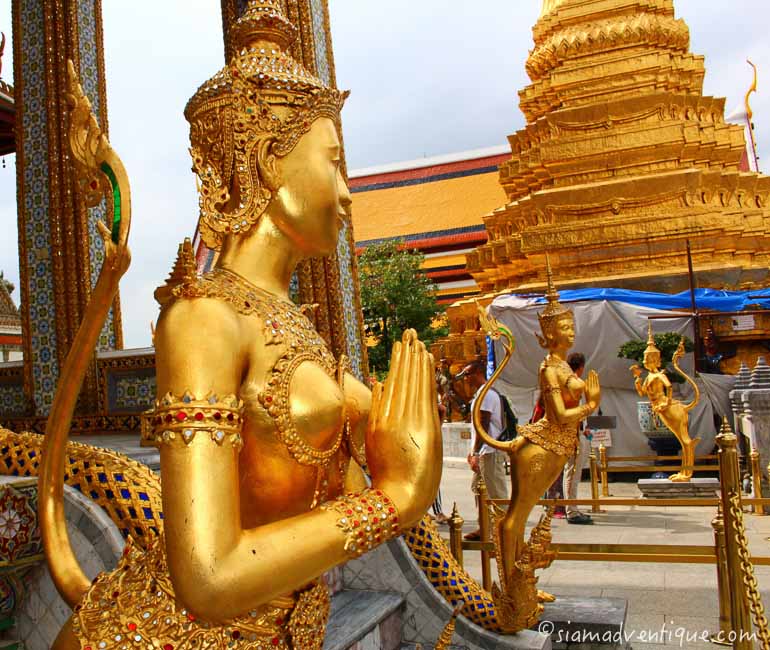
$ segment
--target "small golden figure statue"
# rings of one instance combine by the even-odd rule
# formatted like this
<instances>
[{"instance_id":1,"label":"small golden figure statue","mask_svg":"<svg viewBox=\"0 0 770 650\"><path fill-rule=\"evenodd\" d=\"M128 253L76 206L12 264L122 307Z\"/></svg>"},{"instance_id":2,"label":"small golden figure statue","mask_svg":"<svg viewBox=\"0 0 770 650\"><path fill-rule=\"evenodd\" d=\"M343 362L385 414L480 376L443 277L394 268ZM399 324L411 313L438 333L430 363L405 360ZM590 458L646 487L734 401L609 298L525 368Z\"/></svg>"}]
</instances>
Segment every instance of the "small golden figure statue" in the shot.
<instances>
[{"instance_id":1,"label":"small golden figure statue","mask_svg":"<svg viewBox=\"0 0 770 650\"><path fill-rule=\"evenodd\" d=\"M538 601L551 601L554 597L536 590L535 569L547 567L555 557L548 549L550 542L550 514L546 515L532 532L529 543L525 542L525 528L530 513L542 495L559 475L578 443L578 423L598 408L601 396L598 374L592 370L584 381L577 377L566 362L567 353L574 343L575 331L573 313L558 302L559 295L554 287L550 263L547 257L547 306L538 316L543 336L536 335L542 347L549 351L539 370L538 379L545 406L546 416L537 422L520 426L518 437L512 441L502 442L492 439L482 427L478 411L473 413L474 425L486 444L510 454L512 493L507 512L497 520L496 545L501 584L493 593L505 631L517 631L535 623L542 608ZM481 327L494 339L504 338L505 357L482 391L475 404L480 405L486 391L498 377L511 358L514 345L510 331L480 310ZM579 405L584 396L587 403Z\"/></svg>"},{"instance_id":2,"label":"small golden figure statue","mask_svg":"<svg viewBox=\"0 0 770 650\"><path fill-rule=\"evenodd\" d=\"M694 396L692 403L684 404L672 397L672 385L664 370L661 369L661 354L655 343L650 322L648 333L648 344L644 353L643 364L648 373L643 382L641 378L643 371L636 363L630 369L635 378L634 384L639 397L647 397L650 401L653 413L658 416L680 442L682 449L682 470L670 476L669 480L673 482L688 482L692 478L695 456L695 448L701 438L691 439L689 435L689 412L699 403L700 391L694 380L680 369L678 364L685 353L683 337L673 356L672 364L693 388Z\"/></svg>"},{"instance_id":3,"label":"small golden figure statue","mask_svg":"<svg viewBox=\"0 0 770 650\"><path fill-rule=\"evenodd\" d=\"M130 539L117 569L90 582L74 556L63 513L64 452L74 406L95 343L129 259L127 244L130 197L126 172L99 129L71 68L71 92L78 119L73 121L73 152L81 177L98 179L89 185L97 198L99 188L110 189L125 209L112 234L103 228L108 255L95 294L62 375L46 437L40 495L41 525L47 560L57 589L75 611L53 646L57 650L118 650L124 648L183 650L244 649L321 650L329 608L329 593L319 578L326 570L362 554L418 523L433 499L440 481L442 452L432 357L410 329L394 347L386 384L376 384L372 393L347 371L345 358L335 360L305 314L288 299L289 281L299 260L333 253L351 201L340 167L339 113L346 94L324 86L289 55L289 47L296 34L277 0L251 0L232 30L236 52L225 68L202 86L188 104L194 167L200 179L201 235L208 246L221 251L216 269L201 277L177 272L165 291L155 335L158 399L144 421L143 442L161 449L163 520L154 522L160 533L147 539ZM365 464L372 479L368 488L361 466Z\"/></svg>"}]
</instances>

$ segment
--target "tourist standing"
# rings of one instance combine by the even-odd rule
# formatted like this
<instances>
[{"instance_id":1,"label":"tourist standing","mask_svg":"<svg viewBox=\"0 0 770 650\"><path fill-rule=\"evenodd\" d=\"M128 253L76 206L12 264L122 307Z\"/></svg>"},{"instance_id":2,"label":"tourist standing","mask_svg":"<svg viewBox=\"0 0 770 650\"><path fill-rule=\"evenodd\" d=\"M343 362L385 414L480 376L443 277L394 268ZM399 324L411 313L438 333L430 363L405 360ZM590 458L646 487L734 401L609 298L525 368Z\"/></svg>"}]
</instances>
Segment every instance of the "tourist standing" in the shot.
<instances>
[{"instance_id":1,"label":"tourist standing","mask_svg":"<svg viewBox=\"0 0 770 650\"><path fill-rule=\"evenodd\" d=\"M588 460L591 448L588 432L583 421L578 424L578 443L575 454L567 460L563 472L563 491L565 499L578 499L578 487L581 479L582 471ZM593 524L592 518L578 509L576 505L567 505L566 510L567 523L587 525ZM582 353L574 352L568 356L567 363L578 378L582 378L585 370L585 357Z\"/></svg>"}]
</instances>

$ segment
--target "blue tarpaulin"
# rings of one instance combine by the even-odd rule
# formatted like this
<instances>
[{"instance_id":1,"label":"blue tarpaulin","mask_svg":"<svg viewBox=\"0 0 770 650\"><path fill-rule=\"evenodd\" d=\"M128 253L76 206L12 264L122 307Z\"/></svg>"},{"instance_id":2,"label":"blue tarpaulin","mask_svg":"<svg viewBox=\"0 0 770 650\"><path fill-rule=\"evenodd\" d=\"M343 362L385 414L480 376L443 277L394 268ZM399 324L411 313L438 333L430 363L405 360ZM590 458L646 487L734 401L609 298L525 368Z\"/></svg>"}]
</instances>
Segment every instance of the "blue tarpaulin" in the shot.
<instances>
[{"instance_id":1,"label":"blue tarpaulin","mask_svg":"<svg viewBox=\"0 0 770 650\"><path fill-rule=\"evenodd\" d=\"M560 292L561 300L565 302L600 300L624 302L635 305L664 310L691 309L692 304L690 292L686 291L676 294L668 294L609 288L565 290ZM727 291L707 288L695 290L696 305L698 309L726 312L737 312L758 305L764 308L770 308L770 288L751 292L741 291ZM540 303L545 302L545 297L539 297L535 302Z\"/></svg>"}]
</instances>

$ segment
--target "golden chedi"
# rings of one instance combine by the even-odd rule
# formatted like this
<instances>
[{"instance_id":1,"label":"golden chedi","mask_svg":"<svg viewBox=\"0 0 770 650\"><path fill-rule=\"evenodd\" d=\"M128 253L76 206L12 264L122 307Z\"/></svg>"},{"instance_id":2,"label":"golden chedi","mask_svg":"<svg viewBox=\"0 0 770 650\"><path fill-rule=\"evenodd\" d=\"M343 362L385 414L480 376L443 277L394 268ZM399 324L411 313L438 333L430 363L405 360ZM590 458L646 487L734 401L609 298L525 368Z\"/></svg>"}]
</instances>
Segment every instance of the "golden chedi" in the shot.
<instances>
[{"instance_id":1,"label":"golden chedi","mask_svg":"<svg viewBox=\"0 0 770 650\"><path fill-rule=\"evenodd\" d=\"M525 66L532 83L520 91L520 105L528 126L510 137L512 159L500 166L500 181L508 196L508 203L484 217L490 241L467 256L467 266L483 292L542 290L545 283L545 250L549 251L556 276L568 287L606 286L655 291L679 291L687 288L686 240L690 239L696 275L701 286L751 288L766 282L770 242L768 201L770 178L738 170L745 150L743 127L724 122L724 99L703 96L704 58L689 52L689 31L684 21L675 17L673 0L544 0L542 13L533 30L534 44Z\"/></svg>"},{"instance_id":2,"label":"golden chedi","mask_svg":"<svg viewBox=\"0 0 770 650\"><path fill-rule=\"evenodd\" d=\"M72 552L63 512L65 448L75 401L100 329L130 258L127 246L129 212L105 238L108 253L91 304L64 370L47 431L40 494L41 526L47 559L56 587L75 612L53 646L57 650L144 648L182 650L223 648L321 650L329 608L329 593L319 577L330 568L361 555L419 521L437 491L441 472L441 445L432 357L410 329L394 347L388 380L371 392L347 371L346 359L335 359L302 310L288 299L290 277L300 259L333 253L342 219L351 202L340 168L339 113L345 94L324 86L286 53L294 33L277 0L252 0L232 31L234 53L224 69L200 88L187 107L195 169L200 179L201 233L208 246L221 250L216 269L200 278L189 273L189 246L182 246L179 262L160 298L163 304L155 335L158 399L143 425L143 443L160 448L163 514L155 534L130 540L116 570L89 581ZM113 193L131 206L126 172L96 124L72 71L71 94L76 107L72 124L73 154L82 176L91 178L112 167ZM372 479L370 488L361 469L365 463Z\"/></svg>"}]
</instances>

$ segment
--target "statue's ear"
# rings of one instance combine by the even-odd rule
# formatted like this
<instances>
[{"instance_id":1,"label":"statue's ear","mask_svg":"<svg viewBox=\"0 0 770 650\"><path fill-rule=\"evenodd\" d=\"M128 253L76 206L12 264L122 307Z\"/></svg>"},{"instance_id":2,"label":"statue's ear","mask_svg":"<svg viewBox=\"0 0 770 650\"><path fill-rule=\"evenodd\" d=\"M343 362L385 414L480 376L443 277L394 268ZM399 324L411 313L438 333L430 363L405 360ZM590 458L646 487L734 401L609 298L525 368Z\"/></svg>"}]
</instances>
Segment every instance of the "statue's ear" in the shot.
<instances>
[{"instance_id":1,"label":"statue's ear","mask_svg":"<svg viewBox=\"0 0 770 650\"><path fill-rule=\"evenodd\" d=\"M258 143L256 150L256 159L257 167L260 178L266 187L273 192L277 191L282 182L282 176L278 160L278 156L273 152L273 145L275 141L273 138L267 138Z\"/></svg>"},{"instance_id":2,"label":"statue's ear","mask_svg":"<svg viewBox=\"0 0 770 650\"><path fill-rule=\"evenodd\" d=\"M547 349L548 347L548 343L540 334L536 333L534 333L538 341L539 345L543 348Z\"/></svg>"}]
</instances>

